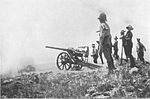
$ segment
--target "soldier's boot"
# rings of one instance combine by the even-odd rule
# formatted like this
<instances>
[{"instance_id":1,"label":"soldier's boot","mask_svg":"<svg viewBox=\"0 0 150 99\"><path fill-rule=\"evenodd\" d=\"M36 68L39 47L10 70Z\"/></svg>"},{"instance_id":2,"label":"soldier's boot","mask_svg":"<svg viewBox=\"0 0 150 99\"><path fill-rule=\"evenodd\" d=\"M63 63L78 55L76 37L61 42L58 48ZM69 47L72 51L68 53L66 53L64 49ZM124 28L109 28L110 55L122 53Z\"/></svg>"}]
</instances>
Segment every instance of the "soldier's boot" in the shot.
<instances>
[{"instance_id":1,"label":"soldier's boot","mask_svg":"<svg viewBox=\"0 0 150 99\"><path fill-rule=\"evenodd\" d=\"M133 56L131 54L130 59L130 67L132 68L137 67L138 68L135 63L135 60Z\"/></svg>"},{"instance_id":2,"label":"soldier's boot","mask_svg":"<svg viewBox=\"0 0 150 99\"><path fill-rule=\"evenodd\" d=\"M119 55L117 53L116 59L119 60Z\"/></svg>"},{"instance_id":3,"label":"soldier's boot","mask_svg":"<svg viewBox=\"0 0 150 99\"><path fill-rule=\"evenodd\" d=\"M112 62L108 62L108 74L114 74L114 70L116 69L113 64Z\"/></svg>"},{"instance_id":4,"label":"soldier's boot","mask_svg":"<svg viewBox=\"0 0 150 99\"><path fill-rule=\"evenodd\" d=\"M114 65L114 63L112 59L111 61L107 61L108 67L113 70L116 69Z\"/></svg>"},{"instance_id":5,"label":"soldier's boot","mask_svg":"<svg viewBox=\"0 0 150 99\"><path fill-rule=\"evenodd\" d=\"M111 69L113 70L117 69L116 68L113 63L111 64L110 65Z\"/></svg>"},{"instance_id":6,"label":"soldier's boot","mask_svg":"<svg viewBox=\"0 0 150 99\"><path fill-rule=\"evenodd\" d=\"M112 69L116 69L114 65L114 62L112 56L110 54L111 61L109 62L110 61L107 62L108 64L111 68Z\"/></svg>"},{"instance_id":7,"label":"soldier's boot","mask_svg":"<svg viewBox=\"0 0 150 99\"><path fill-rule=\"evenodd\" d=\"M114 70L112 68L108 68L108 75L113 74L114 74Z\"/></svg>"}]
</instances>

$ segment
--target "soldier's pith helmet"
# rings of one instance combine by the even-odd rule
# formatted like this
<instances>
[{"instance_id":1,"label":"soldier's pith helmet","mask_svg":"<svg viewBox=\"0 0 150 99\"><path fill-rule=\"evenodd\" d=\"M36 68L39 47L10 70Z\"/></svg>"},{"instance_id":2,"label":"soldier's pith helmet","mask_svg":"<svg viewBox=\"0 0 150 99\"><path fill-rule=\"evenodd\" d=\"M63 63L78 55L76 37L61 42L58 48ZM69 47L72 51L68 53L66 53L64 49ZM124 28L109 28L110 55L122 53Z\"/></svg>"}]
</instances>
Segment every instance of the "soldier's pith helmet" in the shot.
<instances>
[{"instance_id":1,"label":"soldier's pith helmet","mask_svg":"<svg viewBox=\"0 0 150 99\"><path fill-rule=\"evenodd\" d=\"M129 24L126 28L129 30L133 30L134 28L130 25Z\"/></svg>"},{"instance_id":2,"label":"soldier's pith helmet","mask_svg":"<svg viewBox=\"0 0 150 99\"><path fill-rule=\"evenodd\" d=\"M101 13L98 18L99 19L106 21L107 21L107 18L105 13Z\"/></svg>"}]
</instances>

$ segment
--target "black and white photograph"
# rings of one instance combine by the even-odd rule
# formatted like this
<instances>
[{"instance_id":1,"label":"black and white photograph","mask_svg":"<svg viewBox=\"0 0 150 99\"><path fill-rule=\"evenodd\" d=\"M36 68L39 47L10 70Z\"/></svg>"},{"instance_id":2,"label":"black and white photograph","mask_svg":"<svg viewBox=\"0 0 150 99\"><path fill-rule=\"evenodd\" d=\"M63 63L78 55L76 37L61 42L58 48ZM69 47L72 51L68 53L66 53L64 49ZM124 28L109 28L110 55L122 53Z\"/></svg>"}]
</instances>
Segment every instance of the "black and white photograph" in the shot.
<instances>
[{"instance_id":1,"label":"black and white photograph","mask_svg":"<svg viewBox=\"0 0 150 99\"><path fill-rule=\"evenodd\" d=\"M150 0L0 0L0 80L0 98L38 98L61 99L108 99L112 98L125 99L150 98Z\"/></svg>"}]
</instances>

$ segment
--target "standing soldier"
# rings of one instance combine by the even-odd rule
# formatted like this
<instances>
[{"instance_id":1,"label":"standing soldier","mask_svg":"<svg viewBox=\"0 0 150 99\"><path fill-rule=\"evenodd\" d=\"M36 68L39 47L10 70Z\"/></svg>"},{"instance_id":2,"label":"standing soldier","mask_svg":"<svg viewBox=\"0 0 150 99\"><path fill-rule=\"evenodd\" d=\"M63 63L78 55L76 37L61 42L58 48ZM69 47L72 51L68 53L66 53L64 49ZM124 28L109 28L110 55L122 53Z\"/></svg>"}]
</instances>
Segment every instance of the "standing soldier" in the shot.
<instances>
[{"instance_id":1,"label":"standing soldier","mask_svg":"<svg viewBox=\"0 0 150 99\"><path fill-rule=\"evenodd\" d=\"M125 34L124 36L125 30L121 30L120 34L121 34L120 40L121 38L122 40L122 44L121 57L121 63L122 65L123 54L123 49L125 49ZM126 61L128 61L127 54L125 50L124 51L125 51Z\"/></svg>"},{"instance_id":2,"label":"standing soldier","mask_svg":"<svg viewBox=\"0 0 150 99\"><path fill-rule=\"evenodd\" d=\"M133 27L130 25L125 28L128 30L125 36L125 40L124 44L125 48L124 46L125 50L125 52L127 56L127 58L130 58L130 66L131 68L136 67L135 61L133 56L132 55L132 49L133 45L132 40L133 35L131 31L132 29L133 31Z\"/></svg>"},{"instance_id":3,"label":"standing soldier","mask_svg":"<svg viewBox=\"0 0 150 99\"><path fill-rule=\"evenodd\" d=\"M96 63L97 63L98 55L98 51L95 47L95 44L92 44L92 55L91 55L93 58L93 62Z\"/></svg>"},{"instance_id":4,"label":"standing soldier","mask_svg":"<svg viewBox=\"0 0 150 99\"><path fill-rule=\"evenodd\" d=\"M99 42L100 41L96 41L98 45L98 53L100 57L101 63L104 64L102 54L102 48L100 51Z\"/></svg>"},{"instance_id":5,"label":"standing soldier","mask_svg":"<svg viewBox=\"0 0 150 99\"><path fill-rule=\"evenodd\" d=\"M114 48L114 52L113 57L116 59L114 60L118 59L117 60L119 59L118 52L118 40L117 42L118 37L116 35L114 39L115 41L113 47Z\"/></svg>"},{"instance_id":6,"label":"standing soldier","mask_svg":"<svg viewBox=\"0 0 150 99\"><path fill-rule=\"evenodd\" d=\"M144 45L140 42L140 38L137 38L137 43L138 41L136 48L137 56L140 60L141 61L144 63L144 51L146 51L146 49Z\"/></svg>"},{"instance_id":7,"label":"standing soldier","mask_svg":"<svg viewBox=\"0 0 150 99\"><path fill-rule=\"evenodd\" d=\"M100 35L99 42L100 49L99 50L103 49L102 50L102 52L103 52L105 57L107 61L109 72L107 73L113 73L113 69L117 69L114 67L114 64L113 59L111 54L112 52L112 44L111 39L110 28L108 24L105 22L107 21L106 14L105 13L101 13L99 17L98 18L101 25L100 26L100 30L96 32L99 32L99 37Z\"/></svg>"}]
</instances>

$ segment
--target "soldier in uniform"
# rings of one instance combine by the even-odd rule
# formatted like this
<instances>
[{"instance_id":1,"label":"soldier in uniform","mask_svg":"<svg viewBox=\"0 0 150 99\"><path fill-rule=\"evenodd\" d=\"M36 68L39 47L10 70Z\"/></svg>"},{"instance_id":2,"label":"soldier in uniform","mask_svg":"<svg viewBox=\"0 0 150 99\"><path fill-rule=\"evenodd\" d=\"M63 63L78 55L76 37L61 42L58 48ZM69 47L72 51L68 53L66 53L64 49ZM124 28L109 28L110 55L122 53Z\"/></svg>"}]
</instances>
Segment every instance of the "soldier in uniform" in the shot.
<instances>
[{"instance_id":1,"label":"soldier in uniform","mask_svg":"<svg viewBox=\"0 0 150 99\"><path fill-rule=\"evenodd\" d=\"M118 59L117 60L119 59L118 52L118 40L117 42L118 37L116 35L114 39L115 40L114 45L112 47L114 48L114 52L113 57L116 59L114 60Z\"/></svg>"},{"instance_id":2,"label":"soldier in uniform","mask_svg":"<svg viewBox=\"0 0 150 99\"><path fill-rule=\"evenodd\" d=\"M93 62L96 63L97 63L98 55L98 51L95 47L95 44L92 44L92 53L91 57L93 57Z\"/></svg>"},{"instance_id":3,"label":"soldier in uniform","mask_svg":"<svg viewBox=\"0 0 150 99\"><path fill-rule=\"evenodd\" d=\"M125 30L121 30L120 34L121 34L120 40L121 38L122 40L122 50L121 54L122 52L121 58L122 60L123 54L123 49L125 49L125 37L124 33L127 32ZM127 53L125 51L126 61L128 60L127 55Z\"/></svg>"},{"instance_id":4,"label":"soldier in uniform","mask_svg":"<svg viewBox=\"0 0 150 99\"><path fill-rule=\"evenodd\" d=\"M104 64L102 54L102 50L103 49L99 50L100 49L99 45L99 41L96 41L98 45L98 53L100 57L101 63Z\"/></svg>"},{"instance_id":5,"label":"soldier in uniform","mask_svg":"<svg viewBox=\"0 0 150 99\"><path fill-rule=\"evenodd\" d=\"M114 72L112 71L117 68L114 67L114 64L113 59L111 54L112 52L112 44L111 39L110 28L108 24L105 22L107 21L106 14L105 13L101 13L99 17L98 17L100 24L100 30L96 32L99 32L99 43L100 49L99 50L103 49L102 50L102 52L103 52L105 57L107 61L109 72L108 71L109 74Z\"/></svg>"},{"instance_id":6,"label":"soldier in uniform","mask_svg":"<svg viewBox=\"0 0 150 99\"><path fill-rule=\"evenodd\" d=\"M137 60L139 57L140 61L142 61L144 64L144 51L146 51L146 49L144 45L140 42L140 38L137 38L137 44L136 48L137 56Z\"/></svg>"},{"instance_id":7,"label":"soldier in uniform","mask_svg":"<svg viewBox=\"0 0 150 99\"><path fill-rule=\"evenodd\" d=\"M131 31L133 30L133 27L130 25L125 28L128 30L125 36L124 47L127 58L130 58L130 66L131 68L136 67L135 61L133 56L132 55L132 50L133 44L132 39L133 35Z\"/></svg>"}]
</instances>

